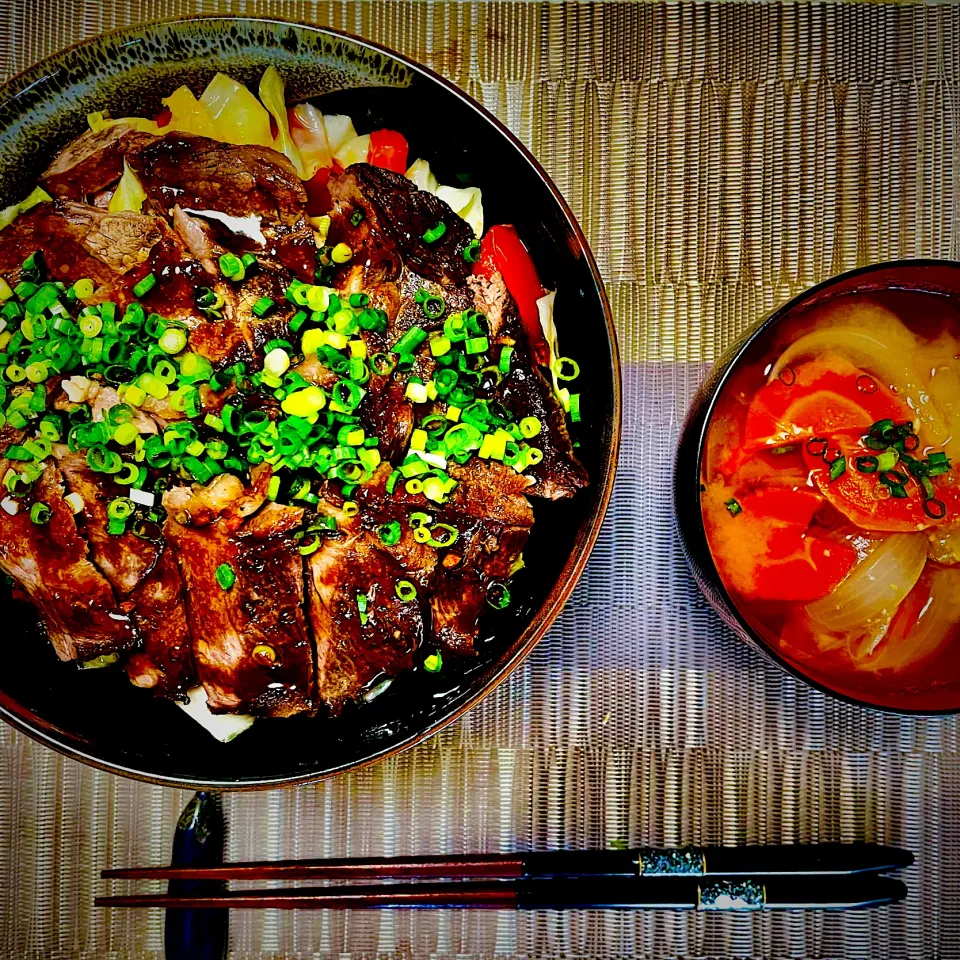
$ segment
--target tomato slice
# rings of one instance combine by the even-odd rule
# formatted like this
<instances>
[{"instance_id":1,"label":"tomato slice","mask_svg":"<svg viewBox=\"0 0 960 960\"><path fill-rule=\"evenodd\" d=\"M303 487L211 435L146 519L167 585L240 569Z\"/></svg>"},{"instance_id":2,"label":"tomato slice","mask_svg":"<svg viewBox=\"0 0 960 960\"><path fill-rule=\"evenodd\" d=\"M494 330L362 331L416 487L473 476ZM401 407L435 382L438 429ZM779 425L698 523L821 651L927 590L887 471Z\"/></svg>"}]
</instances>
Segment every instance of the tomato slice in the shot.
<instances>
[{"instance_id":1,"label":"tomato slice","mask_svg":"<svg viewBox=\"0 0 960 960\"><path fill-rule=\"evenodd\" d=\"M155 115L154 119L158 126L161 128L168 126L172 118L172 113L170 109L165 107Z\"/></svg>"},{"instance_id":2,"label":"tomato slice","mask_svg":"<svg viewBox=\"0 0 960 960\"><path fill-rule=\"evenodd\" d=\"M877 452L865 448L861 441L864 429L858 431L830 435L826 457L811 452L807 444L802 445L804 460L810 472L810 478L831 505L862 529L887 532L915 532L943 523L955 522L960 516L960 490L955 469L931 479L936 497L945 507L945 515L941 518L930 516L925 508L926 492L901 463L892 469L906 479L904 486L907 497L895 497L877 473L864 473L857 469L857 457L876 456ZM845 470L835 480L830 479L831 463L839 454L845 457Z\"/></svg>"},{"instance_id":3,"label":"tomato slice","mask_svg":"<svg viewBox=\"0 0 960 960\"><path fill-rule=\"evenodd\" d=\"M367 159L370 164L402 174L406 172L409 148L407 141L402 134L393 130L383 129L371 132Z\"/></svg>"},{"instance_id":4,"label":"tomato slice","mask_svg":"<svg viewBox=\"0 0 960 960\"><path fill-rule=\"evenodd\" d=\"M839 431L857 429L865 430L873 423L887 418L899 421L910 420L910 411L894 394L862 370L837 357L827 361L813 361L788 370L793 374L789 382L777 379L761 387L753 397L745 422L744 440L747 450L765 446L776 447Z\"/></svg>"},{"instance_id":5,"label":"tomato slice","mask_svg":"<svg viewBox=\"0 0 960 960\"><path fill-rule=\"evenodd\" d=\"M732 515L720 498L729 492L708 491L704 514L714 556L727 581L747 599L786 602L809 602L826 595L847 575L857 559L856 550L847 542L819 535L811 527L812 520L824 503L824 498L814 490L794 487L766 487L736 498L742 512Z\"/></svg>"},{"instance_id":6,"label":"tomato slice","mask_svg":"<svg viewBox=\"0 0 960 960\"><path fill-rule=\"evenodd\" d=\"M530 254L512 225L497 225L490 228L482 240L479 258L474 267L474 274L489 278L496 270L501 274L508 290L517 305L523 327L536 360L542 365L550 365L550 352L541 325L536 301L545 294Z\"/></svg>"}]
</instances>

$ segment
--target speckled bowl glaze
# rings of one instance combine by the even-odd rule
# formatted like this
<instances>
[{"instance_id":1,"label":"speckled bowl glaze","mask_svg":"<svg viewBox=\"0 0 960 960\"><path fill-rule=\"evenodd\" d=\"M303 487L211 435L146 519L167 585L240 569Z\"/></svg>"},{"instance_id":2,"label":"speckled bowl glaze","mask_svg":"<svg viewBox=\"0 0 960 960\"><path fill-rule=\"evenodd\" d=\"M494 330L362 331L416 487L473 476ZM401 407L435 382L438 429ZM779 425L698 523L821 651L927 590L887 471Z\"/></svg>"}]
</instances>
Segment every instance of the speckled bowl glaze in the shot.
<instances>
[{"instance_id":1,"label":"speckled bowl glaze","mask_svg":"<svg viewBox=\"0 0 960 960\"><path fill-rule=\"evenodd\" d=\"M0 207L21 198L60 147L84 130L88 112L151 116L161 109L161 99L185 82L198 93L218 69L255 88L264 69L272 63L285 79L289 103L312 98L327 112L350 113L360 131L390 126L406 133L413 157L426 157L442 182L482 187L487 223L513 222L530 248L546 286L558 288L556 320L561 337L580 361L583 420L579 453L591 476L591 488L569 502L535 504L536 522L510 610L484 618L477 657L447 664L437 676L418 671L399 678L376 700L349 708L340 718L298 716L287 720L262 720L232 743L218 744L175 707L131 686L117 670L78 671L74 664L60 664L42 635L31 607L6 597L5 665L0 674L0 715L26 733L72 757L120 774L180 787L263 788L318 779L368 763L418 742L464 712L508 675L543 635L572 591L596 538L611 491L619 441L621 386L614 326L598 272L583 235L564 200L528 151L494 118L450 83L398 54L332 30L274 20L208 17L164 22L115 31L59 53L9 81L0 91Z\"/></svg>"},{"instance_id":2,"label":"speckled bowl glaze","mask_svg":"<svg viewBox=\"0 0 960 960\"><path fill-rule=\"evenodd\" d=\"M674 473L674 501L677 529L692 572L705 597L727 625L743 641L761 652L798 679L843 701L897 714L947 714L960 712L960 706L947 709L917 711L850 697L810 677L759 634L750 624L727 589L711 553L700 504L701 480L708 430L720 396L735 370L740 366L759 362L767 353L773 328L800 312L826 300L844 294L875 294L893 290L912 291L956 298L960 295L960 262L923 259L911 259L874 264L839 275L810 288L781 306L748 330L724 353L696 394L681 433Z\"/></svg>"}]
</instances>

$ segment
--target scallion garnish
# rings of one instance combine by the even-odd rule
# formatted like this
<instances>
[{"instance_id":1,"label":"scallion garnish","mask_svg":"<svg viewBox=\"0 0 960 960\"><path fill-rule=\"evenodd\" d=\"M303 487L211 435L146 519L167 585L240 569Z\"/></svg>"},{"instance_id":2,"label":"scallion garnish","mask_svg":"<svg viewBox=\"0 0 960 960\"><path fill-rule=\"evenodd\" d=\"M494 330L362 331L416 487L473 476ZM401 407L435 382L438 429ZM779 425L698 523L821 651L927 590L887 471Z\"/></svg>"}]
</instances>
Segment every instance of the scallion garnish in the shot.
<instances>
[{"instance_id":1,"label":"scallion garnish","mask_svg":"<svg viewBox=\"0 0 960 960\"><path fill-rule=\"evenodd\" d=\"M133 294L139 298L144 296L151 291L156 284L157 280L156 276L151 272L146 275L137 283L133 286Z\"/></svg>"},{"instance_id":2,"label":"scallion garnish","mask_svg":"<svg viewBox=\"0 0 960 960\"><path fill-rule=\"evenodd\" d=\"M469 263L475 263L479 260L481 244L479 240L473 238L464 249L463 254L464 260Z\"/></svg>"},{"instance_id":3,"label":"scallion garnish","mask_svg":"<svg viewBox=\"0 0 960 960\"><path fill-rule=\"evenodd\" d=\"M442 653L438 650L427 655L424 659L423 665L425 670L430 673L437 673L441 671L442 667Z\"/></svg>"},{"instance_id":4,"label":"scallion garnish","mask_svg":"<svg viewBox=\"0 0 960 960\"><path fill-rule=\"evenodd\" d=\"M732 517L735 517L741 513L742 513L743 509L740 503L734 498L727 500L724 505Z\"/></svg>"},{"instance_id":5,"label":"scallion garnish","mask_svg":"<svg viewBox=\"0 0 960 960\"><path fill-rule=\"evenodd\" d=\"M505 609L510 605L511 599L511 593L505 584L497 582L493 582L488 585L486 603L495 609L501 610Z\"/></svg>"},{"instance_id":6,"label":"scallion garnish","mask_svg":"<svg viewBox=\"0 0 960 960\"><path fill-rule=\"evenodd\" d=\"M222 590L227 591L233 587L236 581L236 575L232 566L228 563L223 563L216 568L215 575L217 581Z\"/></svg>"},{"instance_id":7,"label":"scallion garnish","mask_svg":"<svg viewBox=\"0 0 960 960\"><path fill-rule=\"evenodd\" d=\"M830 482L834 482L846 472L846 457L842 454L830 463L829 478Z\"/></svg>"},{"instance_id":8,"label":"scallion garnish","mask_svg":"<svg viewBox=\"0 0 960 960\"><path fill-rule=\"evenodd\" d=\"M446 232L446 225L443 221L439 221L423 234L423 240L428 244L433 243L443 237Z\"/></svg>"},{"instance_id":9,"label":"scallion garnish","mask_svg":"<svg viewBox=\"0 0 960 960\"><path fill-rule=\"evenodd\" d=\"M396 595L401 601L406 602L412 601L417 595L416 587L408 580L402 579L397 581L395 588Z\"/></svg>"},{"instance_id":10,"label":"scallion garnish","mask_svg":"<svg viewBox=\"0 0 960 960\"><path fill-rule=\"evenodd\" d=\"M37 525L42 525L48 522L52 514L52 510L46 503L40 502L36 502L31 507L29 515L31 522Z\"/></svg>"}]
</instances>

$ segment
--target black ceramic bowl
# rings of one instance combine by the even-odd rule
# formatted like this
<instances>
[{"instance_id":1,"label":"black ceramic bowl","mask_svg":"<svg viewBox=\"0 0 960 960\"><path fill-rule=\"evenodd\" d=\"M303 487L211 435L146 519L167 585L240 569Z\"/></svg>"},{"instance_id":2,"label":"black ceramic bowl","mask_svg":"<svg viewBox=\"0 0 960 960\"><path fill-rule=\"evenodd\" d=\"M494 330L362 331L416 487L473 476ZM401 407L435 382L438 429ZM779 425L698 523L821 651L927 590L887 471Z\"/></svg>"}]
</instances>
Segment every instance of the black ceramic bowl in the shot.
<instances>
[{"instance_id":1,"label":"black ceramic bowl","mask_svg":"<svg viewBox=\"0 0 960 960\"><path fill-rule=\"evenodd\" d=\"M614 328L596 265L570 209L535 159L500 123L453 85L406 58L336 31L272 20L205 17L118 30L62 52L13 79L0 90L0 207L25 196L57 149L84 130L86 114L103 109L113 116L157 114L163 97L185 82L198 93L218 69L255 88L264 69L273 63L286 81L288 103L311 98L327 112L348 113L361 132L386 126L404 132L411 145L411 157L426 157L442 182L482 187L486 224L512 222L530 249L546 286L557 289L556 319L561 341L573 346L581 368L582 419L579 454L590 475L590 489L568 502L535 504L536 522L510 610L484 618L477 657L447 664L437 676L416 672L399 678L377 699L348 710L338 719L301 717L260 721L231 744L219 744L174 706L133 687L117 670L78 671L74 665L60 663L39 631L32 608L3 594L5 658L0 677L0 714L22 730L70 756L117 773L172 785L250 788L305 782L357 767L420 741L466 710L517 666L554 620L581 573L599 529L612 487L620 430L620 376Z\"/></svg>"},{"instance_id":2,"label":"black ceramic bowl","mask_svg":"<svg viewBox=\"0 0 960 960\"><path fill-rule=\"evenodd\" d=\"M677 454L674 481L674 497L677 526L686 555L696 580L709 602L738 637L763 653L799 679L844 701L900 714L943 714L960 712L960 690L950 697L955 703L939 709L915 709L897 706L888 699L849 696L834 689L824 679L814 679L764 639L748 621L726 588L711 554L700 505L702 465L710 422L722 393L734 374L743 367L765 362L770 351L770 340L775 328L812 306L842 294L878 294L890 291L910 291L960 298L960 262L918 259L886 262L850 271L812 287L778 308L743 334L722 356L696 394L682 432Z\"/></svg>"}]
</instances>

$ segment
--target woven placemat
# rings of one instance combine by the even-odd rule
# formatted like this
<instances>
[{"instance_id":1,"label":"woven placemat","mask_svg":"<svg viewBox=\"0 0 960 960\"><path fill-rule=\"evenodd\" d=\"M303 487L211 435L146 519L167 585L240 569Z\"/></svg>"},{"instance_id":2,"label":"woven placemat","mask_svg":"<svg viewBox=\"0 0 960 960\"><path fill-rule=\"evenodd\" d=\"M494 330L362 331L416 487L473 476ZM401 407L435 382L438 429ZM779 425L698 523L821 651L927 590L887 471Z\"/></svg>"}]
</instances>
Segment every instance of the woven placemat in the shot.
<instances>
[{"instance_id":1,"label":"woven placemat","mask_svg":"<svg viewBox=\"0 0 960 960\"><path fill-rule=\"evenodd\" d=\"M206 3L187 0L8 0L0 6L0 73L8 75L71 42L129 22L197 12L266 13L333 25L395 47L450 77L497 114L534 150L571 203L595 250L615 310L625 364L624 445L617 488L605 527L582 582L554 628L515 676L455 725L424 745L362 772L303 789L227 797L231 858L508 850L531 847L868 839L909 846L919 858L907 875L911 897L902 907L845 915L728 916L583 912L518 915L497 912L237 913L232 918L232 958L298 957L685 956L933 957L960 956L960 767L957 720L898 719L848 707L805 688L734 641L697 594L672 533L667 474L679 423L705 368L737 332L774 304L830 274L890 256L958 256L957 214L960 201L960 9L955 7L678 5ZM70 762L3 726L0 730L0 958L160 957L161 913L92 911L103 865L164 861L184 793L122 780Z\"/></svg>"}]
</instances>

